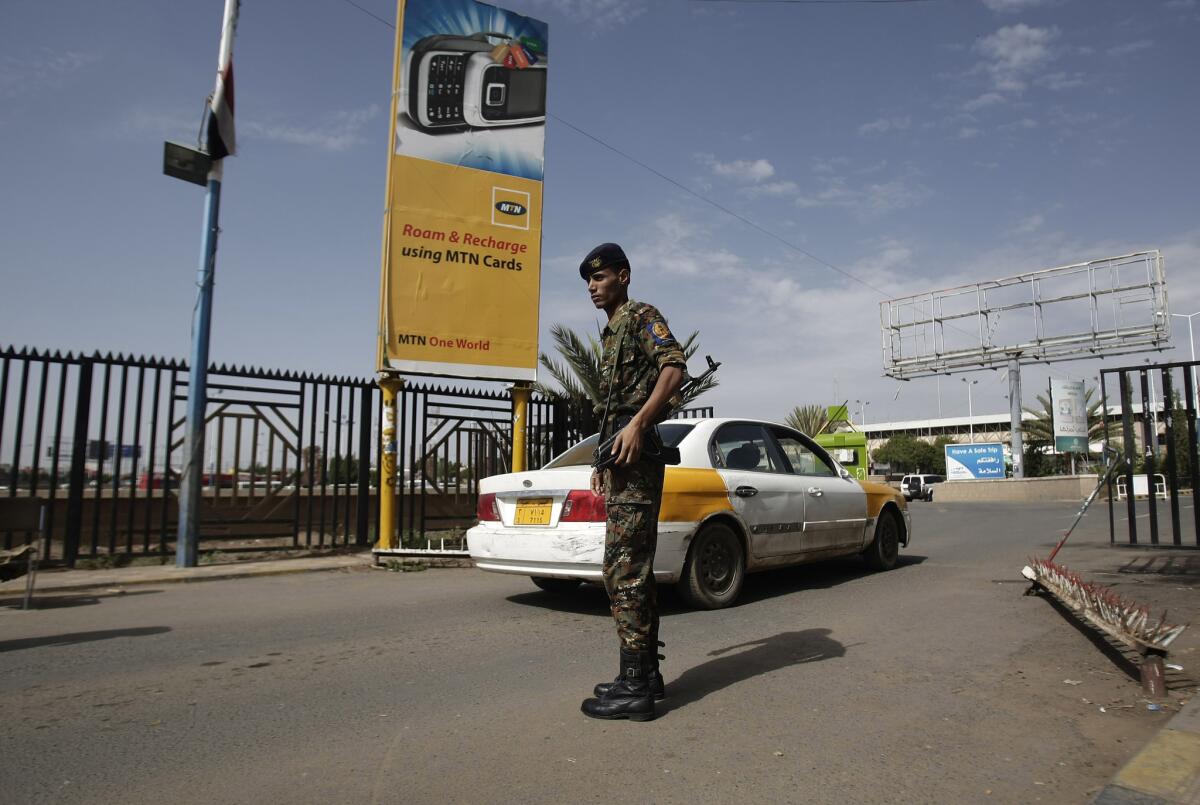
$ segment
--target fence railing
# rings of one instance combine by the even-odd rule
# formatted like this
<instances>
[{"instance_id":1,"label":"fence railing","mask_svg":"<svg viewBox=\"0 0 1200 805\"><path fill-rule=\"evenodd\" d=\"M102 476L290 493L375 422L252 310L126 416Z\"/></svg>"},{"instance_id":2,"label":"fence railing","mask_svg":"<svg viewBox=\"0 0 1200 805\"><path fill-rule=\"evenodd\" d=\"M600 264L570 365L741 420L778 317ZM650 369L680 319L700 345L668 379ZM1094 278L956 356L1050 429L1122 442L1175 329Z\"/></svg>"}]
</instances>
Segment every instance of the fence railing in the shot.
<instances>
[{"instance_id":1,"label":"fence railing","mask_svg":"<svg viewBox=\"0 0 1200 805\"><path fill-rule=\"evenodd\" d=\"M1141 544L1139 517L1147 518L1148 544L1155 547L1166 542L1159 537L1169 527L1171 546L1185 546L1184 531L1193 532L1186 541L1200 547L1200 519L1191 505L1181 508L1180 493L1185 489L1191 489L1194 505L1196 489L1200 489L1200 463L1197 446L1197 415L1200 405L1197 372L1200 362L1177 362L1173 363L1103 369L1100 374L1104 430L1108 447L1109 421L1119 421L1121 437L1117 446L1125 460L1119 492L1133 490L1135 494L1124 494L1125 522L1119 527L1116 516L1117 500L1111 475L1108 484L1110 541L1117 542L1119 531L1124 531L1122 538L1131 545ZM1146 513L1141 515L1137 501L1139 488L1155 491L1146 495ZM1159 513L1159 500L1166 498L1166 512ZM1169 518L1169 524L1160 522L1163 517Z\"/></svg>"},{"instance_id":2,"label":"fence railing","mask_svg":"<svg viewBox=\"0 0 1200 805\"><path fill-rule=\"evenodd\" d=\"M50 559L73 565L77 560L173 553L177 524L188 366L183 361L115 355L77 354L10 348L0 351L0 539L6 548L25 538L5 523L5 500L36 497L46 501ZM378 538L378 436L382 423L381 395L373 380L215 365L210 368L200 532L200 550L253 551L369 545ZM511 451L512 404L506 392L409 384L398 397L399 544L429 539L429 532L464 525L473 518L479 478L507 470ZM572 434L563 413L553 402L534 396L527 421L527 466L538 467L567 447Z\"/></svg>"}]
</instances>

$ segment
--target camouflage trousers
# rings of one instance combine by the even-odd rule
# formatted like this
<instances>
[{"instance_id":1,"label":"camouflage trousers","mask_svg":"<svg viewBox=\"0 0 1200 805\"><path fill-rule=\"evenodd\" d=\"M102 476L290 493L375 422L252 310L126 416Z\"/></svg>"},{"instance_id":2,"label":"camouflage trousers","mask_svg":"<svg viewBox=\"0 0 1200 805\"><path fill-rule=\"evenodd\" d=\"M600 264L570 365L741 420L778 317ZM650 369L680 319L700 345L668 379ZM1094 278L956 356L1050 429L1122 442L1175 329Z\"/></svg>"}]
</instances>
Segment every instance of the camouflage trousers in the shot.
<instances>
[{"instance_id":1,"label":"camouflage trousers","mask_svg":"<svg viewBox=\"0 0 1200 805\"><path fill-rule=\"evenodd\" d=\"M607 524L603 568L603 579L622 646L633 651L657 650L659 620L653 565L657 542L657 526L663 486L664 466L655 462L640 460L632 465L612 468L605 473Z\"/></svg>"}]
</instances>

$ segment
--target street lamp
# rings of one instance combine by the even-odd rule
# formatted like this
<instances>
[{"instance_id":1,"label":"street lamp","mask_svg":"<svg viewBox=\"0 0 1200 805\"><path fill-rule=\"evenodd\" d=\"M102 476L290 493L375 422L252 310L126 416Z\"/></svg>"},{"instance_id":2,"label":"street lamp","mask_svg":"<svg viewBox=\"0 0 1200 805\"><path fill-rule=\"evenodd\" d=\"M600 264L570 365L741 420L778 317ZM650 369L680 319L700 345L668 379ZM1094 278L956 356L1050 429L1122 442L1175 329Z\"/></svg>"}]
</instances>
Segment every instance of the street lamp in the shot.
<instances>
[{"instance_id":1,"label":"street lamp","mask_svg":"<svg viewBox=\"0 0 1200 805\"><path fill-rule=\"evenodd\" d=\"M1197 388L1195 363L1196 359L1195 346L1193 335L1193 325L1192 321L1193 317L1200 315L1200 311L1190 314L1182 314L1172 313L1171 316L1186 318L1188 320L1189 334L1189 340L1193 365L1191 369L1193 393L1194 397L1193 404L1194 408L1200 408L1200 388Z\"/></svg>"},{"instance_id":2,"label":"street lamp","mask_svg":"<svg viewBox=\"0 0 1200 805\"><path fill-rule=\"evenodd\" d=\"M969 441L973 444L973 407L971 387L979 382L977 379L969 379L964 377L959 379L967 385L968 394L969 422Z\"/></svg>"}]
</instances>

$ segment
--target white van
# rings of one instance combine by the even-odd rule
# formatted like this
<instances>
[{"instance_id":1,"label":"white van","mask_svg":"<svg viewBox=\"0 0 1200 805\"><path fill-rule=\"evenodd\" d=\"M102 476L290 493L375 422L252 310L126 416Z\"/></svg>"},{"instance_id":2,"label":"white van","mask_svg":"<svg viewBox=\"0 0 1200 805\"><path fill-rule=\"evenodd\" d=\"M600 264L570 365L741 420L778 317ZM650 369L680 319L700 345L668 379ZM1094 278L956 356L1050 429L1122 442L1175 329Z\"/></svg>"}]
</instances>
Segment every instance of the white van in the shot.
<instances>
[{"instance_id":1,"label":"white van","mask_svg":"<svg viewBox=\"0 0 1200 805\"><path fill-rule=\"evenodd\" d=\"M918 498L927 501L933 501L933 485L945 481L944 476L933 474L911 474L903 476L900 483L901 492L908 501Z\"/></svg>"}]
</instances>

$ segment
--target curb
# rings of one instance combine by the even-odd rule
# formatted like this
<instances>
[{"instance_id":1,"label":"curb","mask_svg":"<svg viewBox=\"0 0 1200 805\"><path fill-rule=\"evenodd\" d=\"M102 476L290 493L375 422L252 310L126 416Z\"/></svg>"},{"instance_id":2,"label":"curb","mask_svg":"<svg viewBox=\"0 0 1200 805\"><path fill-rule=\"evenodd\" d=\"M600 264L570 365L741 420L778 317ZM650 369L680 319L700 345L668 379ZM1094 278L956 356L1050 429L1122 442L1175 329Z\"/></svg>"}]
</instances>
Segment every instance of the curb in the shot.
<instances>
[{"instance_id":1,"label":"curb","mask_svg":"<svg viewBox=\"0 0 1200 805\"><path fill-rule=\"evenodd\" d=\"M371 564L369 554L323 564L308 564L300 566L271 566L214 568L210 573L207 568L200 568L148 573L142 575L112 576L105 579L81 579L55 582L51 580L36 583L33 596L35 602L40 593L80 591L103 588L240 579L364 568L369 568ZM13 587L12 592L24 591L24 578L19 580L19 587ZM0 586L0 596L9 591ZM87 573L96 571L80 571Z\"/></svg>"},{"instance_id":2,"label":"curb","mask_svg":"<svg viewBox=\"0 0 1200 805\"><path fill-rule=\"evenodd\" d=\"M1091 802L1097 805L1200 805L1200 694L1192 698L1133 758L1129 760Z\"/></svg>"}]
</instances>

